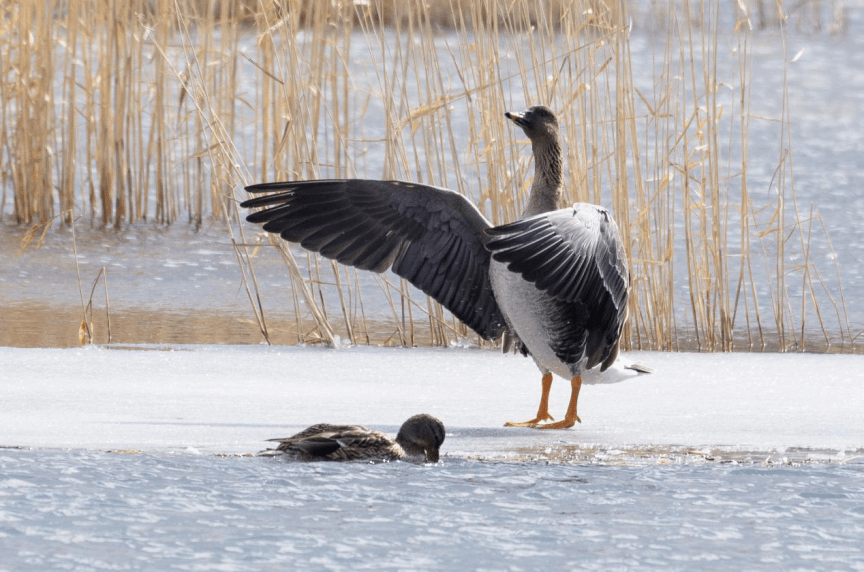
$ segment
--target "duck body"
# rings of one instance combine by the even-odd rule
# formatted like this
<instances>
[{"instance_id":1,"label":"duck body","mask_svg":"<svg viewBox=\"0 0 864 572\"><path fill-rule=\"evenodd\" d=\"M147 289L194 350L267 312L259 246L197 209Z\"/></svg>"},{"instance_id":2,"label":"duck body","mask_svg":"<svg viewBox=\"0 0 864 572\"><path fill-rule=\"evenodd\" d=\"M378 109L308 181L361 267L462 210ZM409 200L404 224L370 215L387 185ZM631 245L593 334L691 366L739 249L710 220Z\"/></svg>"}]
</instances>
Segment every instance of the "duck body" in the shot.
<instances>
[{"instance_id":1,"label":"duck body","mask_svg":"<svg viewBox=\"0 0 864 572\"><path fill-rule=\"evenodd\" d=\"M279 457L287 461L306 462L328 461L355 462L386 462L393 461L438 462L439 451L445 437L445 425L437 418L428 414L421 414L410 417L401 427L395 439L391 439L385 433L373 430L361 425L316 424L290 437L269 439L279 445L260 452L258 456Z\"/></svg>"},{"instance_id":2,"label":"duck body","mask_svg":"<svg viewBox=\"0 0 864 572\"><path fill-rule=\"evenodd\" d=\"M394 461L404 459L408 456L400 445L381 432L371 430L361 425L344 425L316 424L290 437L269 440L279 443L277 447L263 451L260 456L279 456L286 460L302 462L327 461Z\"/></svg>"}]
</instances>

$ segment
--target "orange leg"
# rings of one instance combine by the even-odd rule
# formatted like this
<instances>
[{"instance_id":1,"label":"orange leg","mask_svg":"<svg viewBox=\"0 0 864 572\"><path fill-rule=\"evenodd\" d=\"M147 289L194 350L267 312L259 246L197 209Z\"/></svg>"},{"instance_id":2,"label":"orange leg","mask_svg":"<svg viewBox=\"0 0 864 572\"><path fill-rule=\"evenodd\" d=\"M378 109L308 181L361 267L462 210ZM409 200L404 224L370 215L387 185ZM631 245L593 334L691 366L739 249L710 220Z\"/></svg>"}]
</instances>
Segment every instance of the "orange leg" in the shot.
<instances>
[{"instance_id":1,"label":"orange leg","mask_svg":"<svg viewBox=\"0 0 864 572\"><path fill-rule=\"evenodd\" d=\"M581 382L581 375L571 379L571 397L565 417L562 421L541 425L535 427L542 429L560 429L573 427L576 422L582 423L577 413L577 403L582 381Z\"/></svg>"},{"instance_id":2,"label":"orange leg","mask_svg":"<svg viewBox=\"0 0 864 572\"><path fill-rule=\"evenodd\" d=\"M549 395L552 383L552 374L547 372L543 375L542 382L542 391L540 403L536 417L532 420L524 422L506 422L504 426L509 427L536 427L538 423L549 420L551 421L555 419L548 413L548 403Z\"/></svg>"}]
</instances>

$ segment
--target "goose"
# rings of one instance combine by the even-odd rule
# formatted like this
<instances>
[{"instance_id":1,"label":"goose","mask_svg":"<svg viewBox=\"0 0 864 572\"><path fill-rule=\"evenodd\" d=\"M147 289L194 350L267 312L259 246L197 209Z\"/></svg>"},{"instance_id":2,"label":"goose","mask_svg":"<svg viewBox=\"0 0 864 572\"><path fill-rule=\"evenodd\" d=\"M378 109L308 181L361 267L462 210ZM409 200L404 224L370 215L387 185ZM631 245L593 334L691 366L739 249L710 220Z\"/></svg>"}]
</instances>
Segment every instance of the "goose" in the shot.
<instances>
[{"instance_id":1,"label":"goose","mask_svg":"<svg viewBox=\"0 0 864 572\"><path fill-rule=\"evenodd\" d=\"M501 339L504 352L515 349L532 358L542 373L540 402L536 416L526 422L507 422L504 426L567 429L582 421L576 410L584 372L598 368L603 373L617 360L620 336L626 320L630 279L625 248L611 213L601 206L581 202L559 210L563 187L562 158L558 120L548 106L535 105L522 112L507 112L503 115L522 130L531 142L535 173L526 207L517 221L494 227L467 198L451 190L411 182L353 179L263 183L245 187L254 197L242 202L240 207L257 209L245 219L325 257L360 269L381 272L390 269L436 300L485 340ZM553 373L571 381L571 396L564 418L556 422L547 409Z\"/></svg>"},{"instance_id":2,"label":"goose","mask_svg":"<svg viewBox=\"0 0 864 572\"><path fill-rule=\"evenodd\" d=\"M277 447L258 452L258 456L279 457L292 461L352 461L381 462L401 460L406 461L423 461L435 464L439 459L439 450L445 439L445 428L440 419L428 414L419 414L411 417L403 423L395 439L390 438L382 432L371 430L361 425L344 425L316 424L288 438L269 439L268 441L280 443Z\"/></svg>"}]
</instances>

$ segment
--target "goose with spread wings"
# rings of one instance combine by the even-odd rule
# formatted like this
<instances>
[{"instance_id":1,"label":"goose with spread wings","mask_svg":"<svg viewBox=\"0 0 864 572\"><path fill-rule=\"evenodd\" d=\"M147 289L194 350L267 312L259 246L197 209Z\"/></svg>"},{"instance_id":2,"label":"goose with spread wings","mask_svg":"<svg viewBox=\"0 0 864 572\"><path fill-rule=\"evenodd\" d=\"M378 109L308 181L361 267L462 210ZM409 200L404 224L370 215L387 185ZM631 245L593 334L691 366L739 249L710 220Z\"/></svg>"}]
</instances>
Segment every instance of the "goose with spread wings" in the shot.
<instances>
[{"instance_id":1,"label":"goose with spread wings","mask_svg":"<svg viewBox=\"0 0 864 572\"><path fill-rule=\"evenodd\" d=\"M245 187L254 196L240 205L257 210L246 217L252 223L263 223L263 229L341 263L378 273L390 269L439 302L485 340L503 339L504 350L514 347L533 358L542 373L540 406L533 420L505 425L565 429L581 421L576 410L583 372L597 368L604 372L616 360L622 328L626 320L630 281L626 253L616 224L606 208L581 202L558 210L563 185L562 162L558 120L546 106L534 106L520 113L504 113L506 117L523 130L532 144L535 172L527 207L517 221L494 227L467 198L451 190L408 182L352 179L265 183ZM553 373L571 381L571 397L565 417L556 423L547 408Z\"/></svg>"}]
</instances>

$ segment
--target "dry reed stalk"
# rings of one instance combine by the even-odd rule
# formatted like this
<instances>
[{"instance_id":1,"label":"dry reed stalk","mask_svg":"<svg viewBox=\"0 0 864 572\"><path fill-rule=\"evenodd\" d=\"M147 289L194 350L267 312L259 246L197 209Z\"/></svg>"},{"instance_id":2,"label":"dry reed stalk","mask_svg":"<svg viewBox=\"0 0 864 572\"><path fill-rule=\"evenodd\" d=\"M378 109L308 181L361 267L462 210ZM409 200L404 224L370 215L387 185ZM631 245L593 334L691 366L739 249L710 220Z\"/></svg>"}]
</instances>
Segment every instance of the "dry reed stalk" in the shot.
<instances>
[{"instance_id":1,"label":"dry reed stalk","mask_svg":"<svg viewBox=\"0 0 864 572\"><path fill-rule=\"evenodd\" d=\"M106 343L110 345L111 341L110 303L109 302L107 278L107 269L102 267L93 282L87 304L84 308L84 317L82 320L82 331L78 331L82 346L88 339L91 344L94 343L95 328L93 322L93 298L101 277L103 282L106 308L106 324L107 336Z\"/></svg>"},{"instance_id":2,"label":"dry reed stalk","mask_svg":"<svg viewBox=\"0 0 864 572\"><path fill-rule=\"evenodd\" d=\"M87 321L87 316L86 307L84 302L83 289L79 259L77 248L77 241L75 227L75 220L73 216L71 222L73 255L75 259L75 263L80 303L81 305L82 319L79 329L79 340L82 345L86 344L88 338L92 343L93 335L92 330Z\"/></svg>"},{"instance_id":3,"label":"dry reed stalk","mask_svg":"<svg viewBox=\"0 0 864 572\"><path fill-rule=\"evenodd\" d=\"M52 24L53 2L45 6L38 6L34 3L25 3L12 9L8 18L4 16L4 35L6 45L3 51L3 105L12 107L4 112L3 139L8 161L6 167L13 190L14 216L17 222L30 224L36 221L45 222L54 217L52 150L55 146L51 140L54 97L53 85L56 64L53 51Z\"/></svg>"},{"instance_id":4,"label":"dry reed stalk","mask_svg":"<svg viewBox=\"0 0 864 572\"><path fill-rule=\"evenodd\" d=\"M828 246L829 253L829 258L832 260L836 279L838 286L837 296L839 299L839 303L825 285L820 276L820 282L834 309L836 316L837 322L840 326L841 343L845 343L847 339L851 341L853 337L852 332L847 313L845 312L846 304L842 278L840 268L837 262L837 255L824 222L819 214L815 213L819 220L823 236Z\"/></svg>"},{"instance_id":5,"label":"dry reed stalk","mask_svg":"<svg viewBox=\"0 0 864 572\"><path fill-rule=\"evenodd\" d=\"M356 344L356 340L354 331L353 322L351 318L349 309L343 289L339 266L336 262L331 262L331 268L334 279L334 285L338 294L342 316L344 321L345 329L351 344ZM347 296L350 301L350 289Z\"/></svg>"},{"instance_id":6,"label":"dry reed stalk","mask_svg":"<svg viewBox=\"0 0 864 572\"><path fill-rule=\"evenodd\" d=\"M360 316L360 320L362 324L362 329L364 333L365 341L366 346L370 344L369 328L362 296L360 293L361 291L358 274L355 268L354 273L354 289L357 294L357 304L359 308Z\"/></svg>"}]
</instances>

